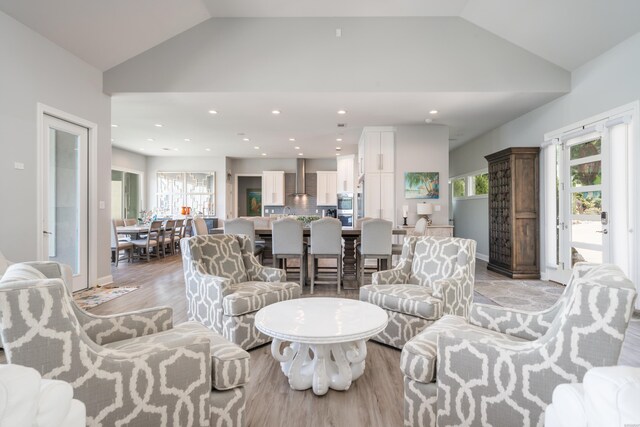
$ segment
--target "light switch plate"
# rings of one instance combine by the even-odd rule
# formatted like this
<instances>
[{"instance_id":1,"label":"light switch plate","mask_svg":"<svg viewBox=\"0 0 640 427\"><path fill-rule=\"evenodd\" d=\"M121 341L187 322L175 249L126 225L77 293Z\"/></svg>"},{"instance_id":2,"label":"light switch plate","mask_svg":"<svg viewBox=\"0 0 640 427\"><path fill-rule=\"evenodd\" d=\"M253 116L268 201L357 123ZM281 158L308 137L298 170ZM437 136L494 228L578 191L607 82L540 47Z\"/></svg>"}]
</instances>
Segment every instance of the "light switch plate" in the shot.
<instances>
[{"instance_id":1,"label":"light switch plate","mask_svg":"<svg viewBox=\"0 0 640 427\"><path fill-rule=\"evenodd\" d=\"M18 162L14 162L14 168L18 170L24 170L24 163Z\"/></svg>"},{"instance_id":2,"label":"light switch plate","mask_svg":"<svg viewBox=\"0 0 640 427\"><path fill-rule=\"evenodd\" d=\"M105 201L99 201L99 209L105 209Z\"/></svg>"}]
</instances>

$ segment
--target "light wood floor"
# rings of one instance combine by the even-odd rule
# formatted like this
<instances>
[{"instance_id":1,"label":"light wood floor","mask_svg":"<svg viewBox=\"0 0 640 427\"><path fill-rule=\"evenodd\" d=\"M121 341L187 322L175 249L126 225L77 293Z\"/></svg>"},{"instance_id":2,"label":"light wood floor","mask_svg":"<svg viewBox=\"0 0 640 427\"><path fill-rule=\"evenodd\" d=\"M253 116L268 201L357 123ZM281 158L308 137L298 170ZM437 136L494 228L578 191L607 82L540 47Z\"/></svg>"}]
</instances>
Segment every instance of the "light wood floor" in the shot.
<instances>
[{"instance_id":1,"label":"light wood floor","mask_svg":"<svg viewBox=\"0 0 640 427\"><path fill-rule=\"evenodd\" d=\"M368 348L367 367L363 376L355 382L347 392L330 391L320 398L309 391L292 391L277 362L271 357L269 345L251 351L252 377L247 389L247 420L249 426L343 426L347 427L368 426L401 426L403 421L402 406L403 389L401 373L399 369L400 354L398 350L369 341ZM140 289L99 306L91 311L96 314L107 314L163 305L168 305L174 308L174 323L181 323L187 320L181 259L177 255L165 259L129 264L125 262L112 269L115 285L138 285ZM635 318L628 331L620 363L640 367L640 319ZM502 275L486 270L486 263L479 261L477 265L476 280L509 280ZM335 285L317 285L314 296L336 296ZM357 290L343 291L342 297L357 298ZM492 302L476 293L476 302ZM308 287L305 288L303 296L308 297Z\"/></svg>"}]
</instances>

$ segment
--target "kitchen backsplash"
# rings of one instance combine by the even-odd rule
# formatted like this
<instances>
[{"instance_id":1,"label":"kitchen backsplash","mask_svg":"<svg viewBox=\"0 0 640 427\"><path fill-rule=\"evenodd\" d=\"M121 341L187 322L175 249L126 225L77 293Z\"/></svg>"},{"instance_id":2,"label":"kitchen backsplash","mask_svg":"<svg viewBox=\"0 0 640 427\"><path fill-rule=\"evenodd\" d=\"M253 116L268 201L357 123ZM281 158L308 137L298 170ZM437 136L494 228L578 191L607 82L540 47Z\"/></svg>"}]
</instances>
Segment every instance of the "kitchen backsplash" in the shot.
<instances>
[{"instance_id":1,"label":"kitchen backsplash","mask_svg":"<svg viewBox=\"0 0 640 427\"><path fill-rule=\"evenodd\" d=\"M323 210L333 208L334 210L337 206L327 206L317 207L316 203L317 189L317 173L309 173L305 174L306 180L306 196L294 196L296 173L285 173L285 193L286 197L285 202L291 209L291 214L300 215L321 215ZM269 206L265 205L265 209L268 210L267 216L272 213L278 214L284 213L284 207L278 206Z\"/></svg>"}]
</instances>

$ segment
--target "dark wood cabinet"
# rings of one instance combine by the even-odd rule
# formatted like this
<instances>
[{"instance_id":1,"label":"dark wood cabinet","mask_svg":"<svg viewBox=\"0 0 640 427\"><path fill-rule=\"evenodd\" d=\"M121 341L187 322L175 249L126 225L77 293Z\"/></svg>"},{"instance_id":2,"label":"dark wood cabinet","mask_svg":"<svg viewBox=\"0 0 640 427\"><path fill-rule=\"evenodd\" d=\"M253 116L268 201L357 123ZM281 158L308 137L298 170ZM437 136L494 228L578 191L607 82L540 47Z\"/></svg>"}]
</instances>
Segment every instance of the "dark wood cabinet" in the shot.
<instances>
[{"instance_id":1,"label":"dark wood cabinet","mask_svg":"<svg viewBox=\"0 0 640 427\"><path fill-rule=\"evenodd\" d=\"M488 269L508 276L515 279L540 279L539 244L539 147L512 147L487 156L489 176L489 260Z\"/></svg>"}]
</instances>

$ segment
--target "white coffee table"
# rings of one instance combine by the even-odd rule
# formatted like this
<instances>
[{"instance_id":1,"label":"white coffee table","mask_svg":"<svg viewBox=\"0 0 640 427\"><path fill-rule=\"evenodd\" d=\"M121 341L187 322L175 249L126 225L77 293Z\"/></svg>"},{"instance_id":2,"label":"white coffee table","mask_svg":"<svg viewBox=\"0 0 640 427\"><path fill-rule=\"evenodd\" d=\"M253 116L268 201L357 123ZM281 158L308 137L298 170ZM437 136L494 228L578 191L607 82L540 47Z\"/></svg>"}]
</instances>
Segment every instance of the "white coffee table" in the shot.
<instances>
[{"instance_id":1,"label":"white coffee table","mask_svg":"<svg viewBox=\"0 0 640 427\"><path fill-rule=\"evenodd\" d=\"M275 303L260 310L256 315L255 324L258 330L273 338L271 349L273 357L280 362L282 370L289 380L292 389L301 390L312 388L316 395L325 395L330 387L335 390L347 390L352 382L364 374L366 353L366 340L384 330L389 319L385 311L374 305L356 300L336 298L302 298ZM283 342L289 343L281 350Z\"/></svg>"}]
</instances>

